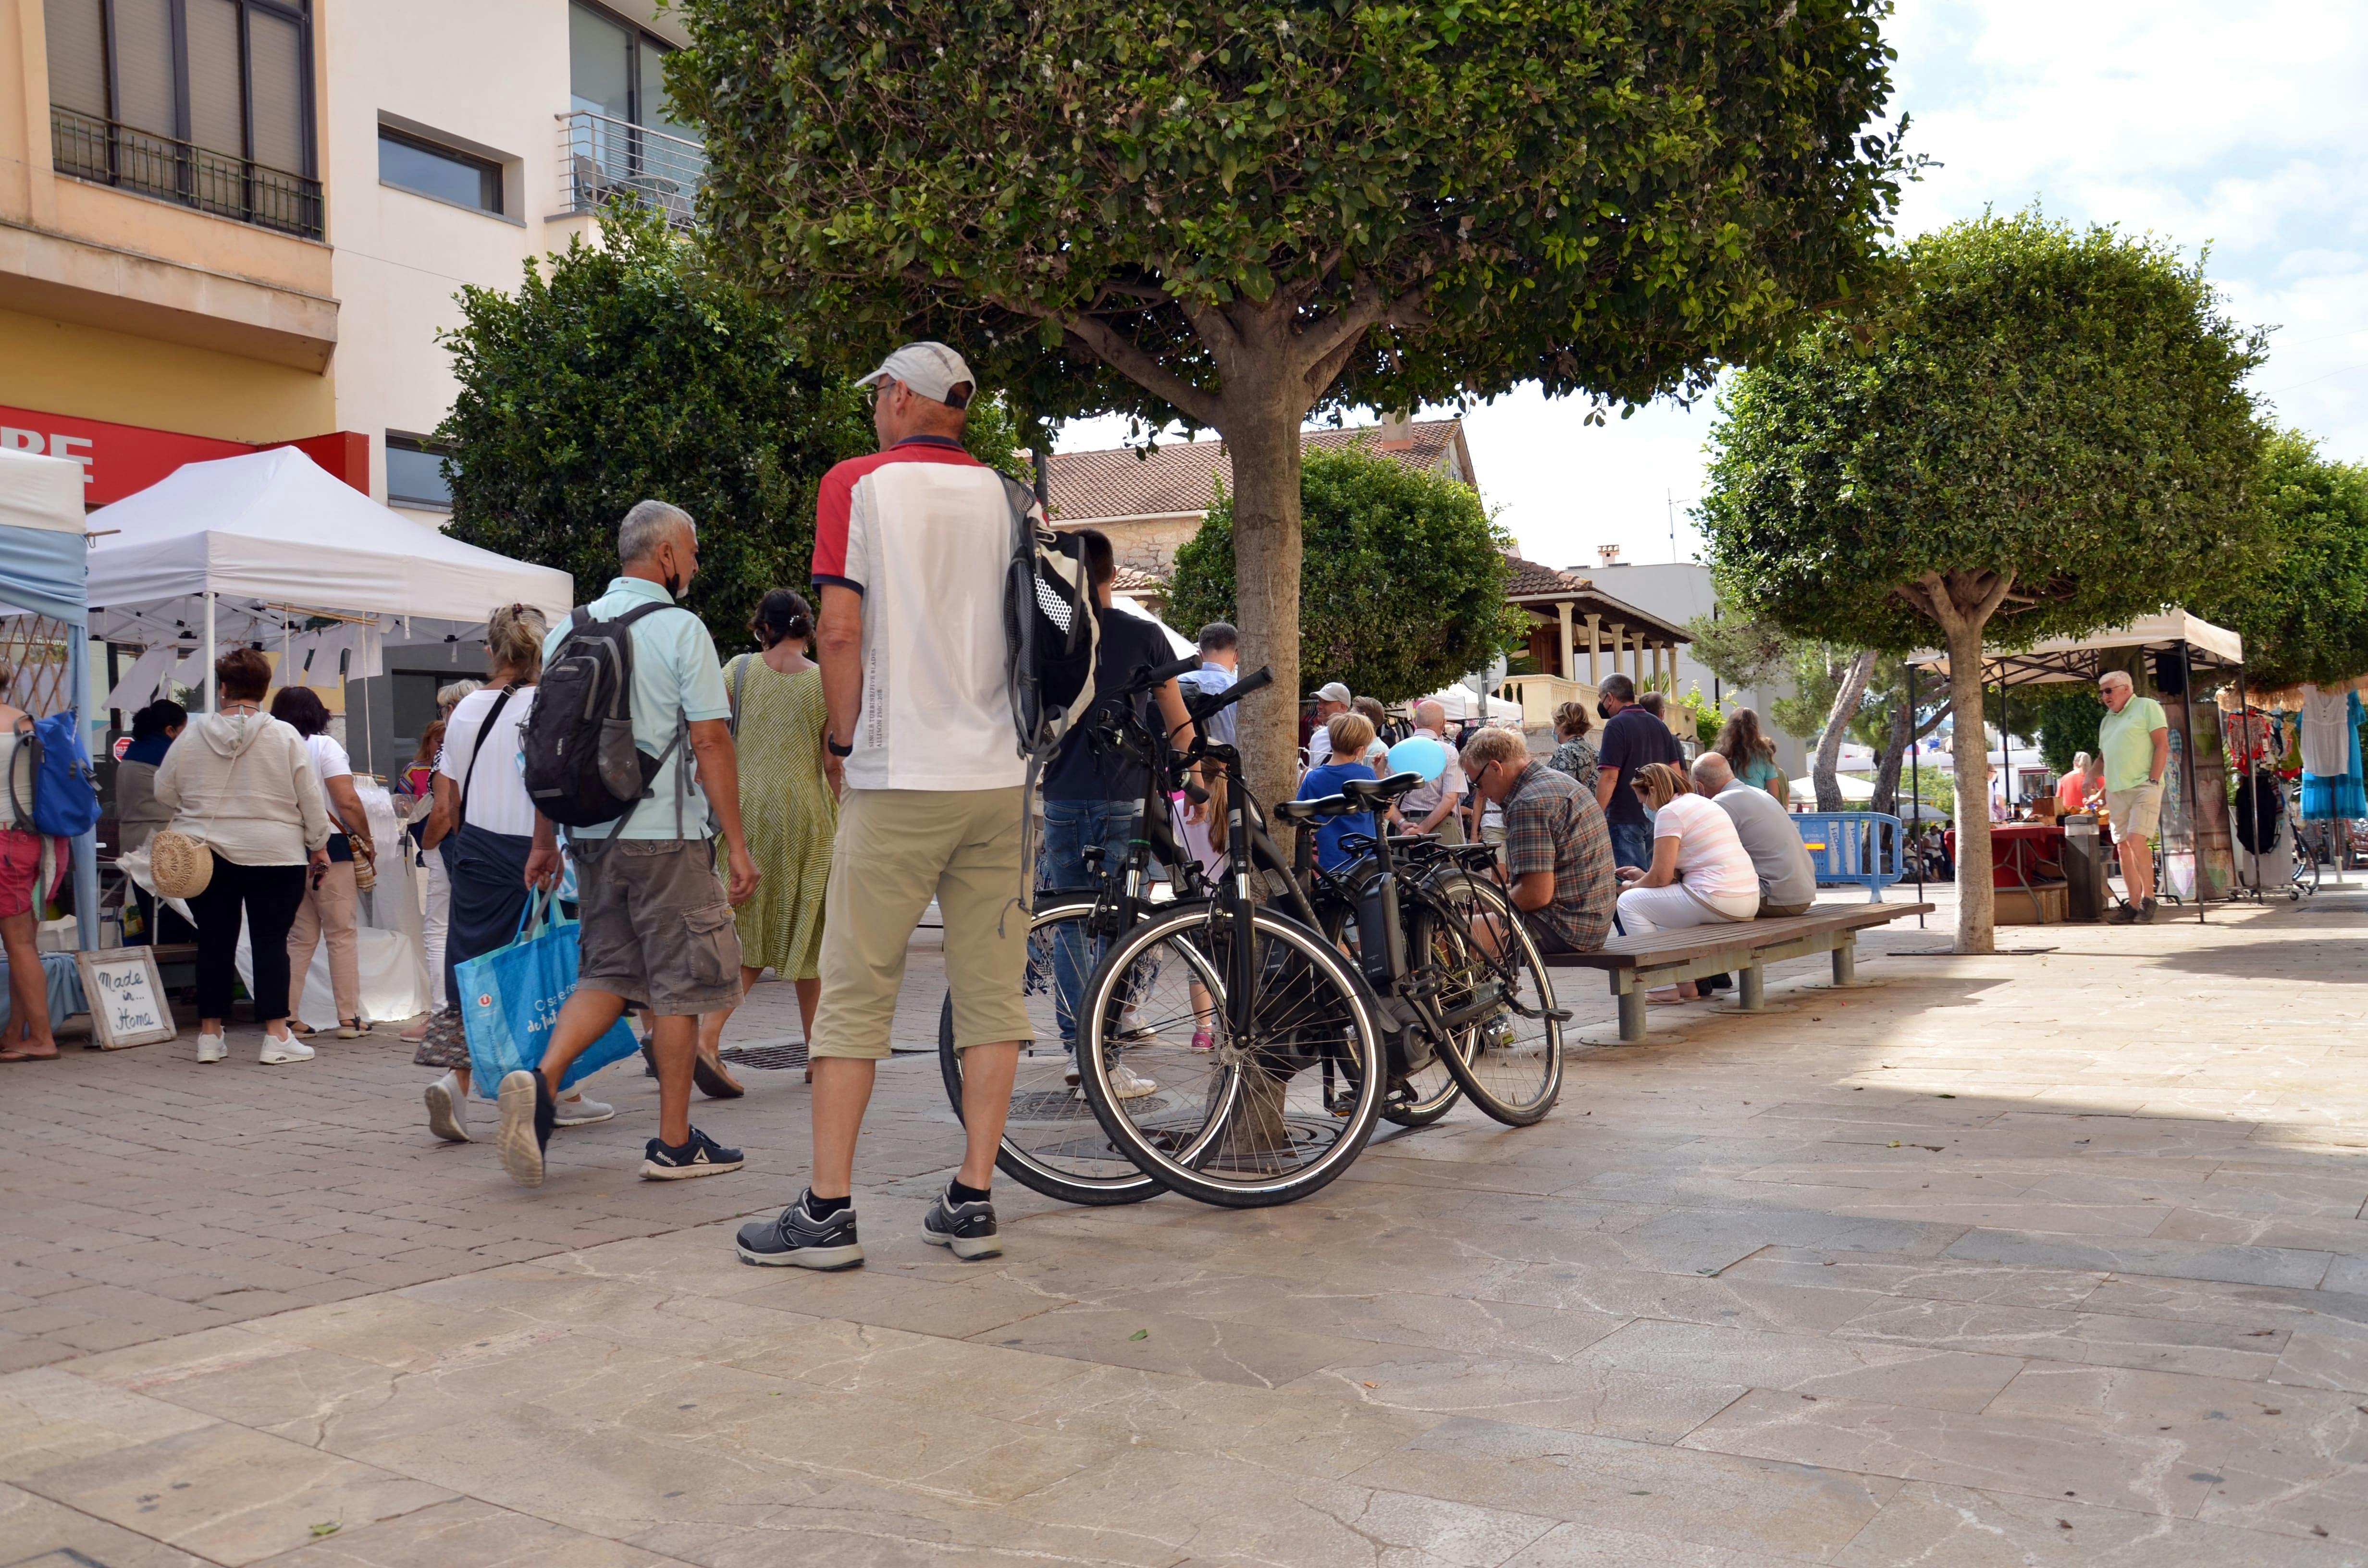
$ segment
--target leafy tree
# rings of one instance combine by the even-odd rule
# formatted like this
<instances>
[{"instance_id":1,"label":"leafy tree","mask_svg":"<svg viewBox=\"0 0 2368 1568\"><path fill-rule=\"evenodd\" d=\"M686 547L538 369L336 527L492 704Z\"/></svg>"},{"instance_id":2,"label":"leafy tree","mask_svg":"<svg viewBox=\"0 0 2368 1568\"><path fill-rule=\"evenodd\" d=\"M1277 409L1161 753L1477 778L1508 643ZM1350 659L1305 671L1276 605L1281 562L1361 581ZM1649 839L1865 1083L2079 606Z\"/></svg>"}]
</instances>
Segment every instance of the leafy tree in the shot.
<instances>
[{"instance_id":1,"label":"leafy tree","mask_svg":"<svg viewBox=\"0 0 2368 1568\"><path fill-rule=\"evenodd\" d=\"M1307 563L1301 578L1299 664L1310 681L1340 679L1355 691L1388 702L1427 694L1477 668L1527 635L1527 616L1505 602L1513 540L1491 522L1473 487L1434 472L1415 470L1360 442L1348 448L1308 451L1302 472L1302 517ZM1221 491L1199 532L1178 551L1167 614L1180 627L1236 617L1234 497Z\"/></svg>"},{"instance_id":2,"label":"leafy tree","mask_svg":"<svg viewBox=\"0 0 2368 1568\"><path fill-rule=\"evenodd\" d=\"M683 507L700 526L701 566L687 597L723 647L739 646L761 595L773 586L809 585L818 479L837 460L877 449L860 397L841 375L805 365L791 352L780 312L716 274L657 215L620 205L603 216L600 244L576 241L543 267L529 261L516 294L467 286L460 295L464 322L447 335L461 389L438 436L450 445L456 538L573 574L579 597L594 597L616 573L615 528L634 502L652 496ZM1014 470L1009 421L992 406L973 413L973 449Z\"/></svg>"},{"instance_id":3,"label":"leafy tree","mask_svg":"<svg viewBox=\"0 0 2368 1568\"><path fill-rule=\"evenodd\" d=\"M1817 324L1736 377L1722 403L1710 493L1701 509L1717 577L1731 603L1799 634L1894 652L1939 642L1947 648L1955 712L1980 713L1980 651L1993 630L2009 645L2094 631L2197 595L2257 556L2264 530L2248 492L2262 441L2242 380L2262 359L2262 337L2230 323L2203 272L2163 244L2096 228L2081 233L2028 213L1971 221L1912 242L1902 253L1909 287L1880 302L1866 342L1837 324ZM1987 951L1994 944L1987 812L1961 811L1959 950ZM1980 724L1954 726L1957 799L1984 800L1985 749Z\"/></svg>"},{"instance_id":4,"label":"leafy tree","mask_svg":"<svg viewBox=\"0 0 2368 1568\"><path fill-rule=\"evenodd\" d=\"M784 303L811 338L854 364L901 336L952 342L1030 419L1106 412L1220 430L1232 449L1234 539L1247 662L1272 664L1279 684L1246 709L1240 730L1261 792L1288 785L1301 640L1300 427L1313 412L1490 396L1522 381L1630 403L1707 387L1717 362L1779 338L1803 312L1860 294L1873 282L1903 162L1895 134L1873 130L1890 92L1880 0L1671 0L1650 7L1604 0L1379 5L1352 0L1152 0L1119 6L1066 0L918 0L893 8L856 0L695 0L684 12L692 44L666 62L671 99L704 127L712 165L702 210L734 273Z\"/></svg>"},{"instance_id":5,"label":"leafy tree","mask_svg":"<svg viewBox=\"0 0 2368 1568\"><path fill-rule=\"evenodd\" d=\"M2084 750L2094 756L2098 753L2100 725L2106 710L2091 687L2085 683L2051 683L2035 688L2017 689L2018 723L2035 724L2042 759L2057 775L2067 773L2077 754Z\"/></svg>"},{"instance_id":6,"label":"leafy tree","mask_svg":"<svg viewBox=\"0 0 2368 1568\"><path fill-rule=\"evenodd\" d=\"M2239 632L2245 640L2248 679L2263 687L2303 681L2335 683L2368 673L2368 468L2322 458L2313 441L2299 433L2279 430L2267 439L2256 491L2273 528L2279 553L2264 570L2235 579L2229 589L2198 606L2198 612Z\"/></svg>"}]
</instances>

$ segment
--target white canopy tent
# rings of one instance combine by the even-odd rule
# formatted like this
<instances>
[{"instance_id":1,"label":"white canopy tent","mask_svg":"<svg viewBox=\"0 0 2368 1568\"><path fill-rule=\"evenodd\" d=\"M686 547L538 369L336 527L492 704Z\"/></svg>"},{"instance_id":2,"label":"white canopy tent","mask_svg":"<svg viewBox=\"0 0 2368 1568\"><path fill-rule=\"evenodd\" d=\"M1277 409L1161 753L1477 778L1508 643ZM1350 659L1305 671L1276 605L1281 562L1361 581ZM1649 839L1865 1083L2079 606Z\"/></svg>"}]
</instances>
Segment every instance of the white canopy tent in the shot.
<instances>
[{"instance_id":1,"label":"white canopy tent","mask_svg":"<svg viewBox=\"0 0 2368 1568\"><path fill-rule=\"evenodd\" d=\"M2085 637L2051 639L2025 650L1985 654L1984 683L2020 685L2093 681L2101 671L2100 656L2109 651L2136 646L2151 652L2183 646L2191 662L2198 667L2235 667L2243 663L2241 636L2176 608ZM1927 650L1911 655L1909 663L1946 679L1950 668L1945 651Z\"/></svg>"},{"instance_id":2,"label":"white canopy tent","mask_svg":"<svg viewBox=\"0 0 2368 1568\"><path fill-rule=\"evenodd\" d=\"M92 635L112 642L182 646L192 655L211 705L213 658L220 642L280 642L294 629L322 618L381 625L400 620L416 636L457 635L482 624L492 608L507 602L534 605L555 621L573 608L573 580L565 572L520 562L412 523L327 473L296 448L281 448L184 466L156 484L90 515L89 596Z\"/></svg>"}]
</instances>

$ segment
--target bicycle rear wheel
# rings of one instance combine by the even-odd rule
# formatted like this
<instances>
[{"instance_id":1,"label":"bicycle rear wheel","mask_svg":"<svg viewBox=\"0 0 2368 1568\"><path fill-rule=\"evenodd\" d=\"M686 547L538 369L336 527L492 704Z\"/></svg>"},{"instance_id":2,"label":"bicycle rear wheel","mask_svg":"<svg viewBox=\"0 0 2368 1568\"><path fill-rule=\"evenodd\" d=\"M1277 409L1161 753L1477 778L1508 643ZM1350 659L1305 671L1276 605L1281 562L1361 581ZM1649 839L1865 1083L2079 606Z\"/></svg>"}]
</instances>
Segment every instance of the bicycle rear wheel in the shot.
<instances>
[{"instance_id":1,"label":"bicycle rear wheel","mask_svg":"<svg viewBox=\"0 0 2368 1568\"><path fill-rule=\"evenodd\" d=\"M1063 1040L1074 1029L1061 994L1064 973L1073 997L1095 969L1109 940L1091 931L1097 901L1088 897L1040 903L1031 919L1023 991L1034 1028L1034 1043L1022 1047L996 1166L1004 1175L1048 1197L1078 1205L1105 1206L1136 1202L1158 1194L1162 1187L1109 1140L1078 1086L1066 1079L1073 1060ZM942 1077L956 1117L964 1114L961 1055L954 1048L951 993L940 1006L939 1054Z\"/></svg>"},{"instance_id":2,"label":"bicycle rear wheel","mask_svg":"<svg viewBox=\"0 0 2368 1568\"><path fill-rule=\"evenodd\" d=\"M1498 1005L1450 1031L1440 1059L1482 1110L1507 1125L1528 1126L1545 1117L1558 1096L1563 1067L1560 1024L1550 978L1519 915L1497 886L1459 869L1429 880L1408 926L1411 960L1437 966L1445 979L1436 1005L1442 1015L1470 1010L1495 995Z\"/></svg>"},{"instance_id":3,"label":"bicycle rear wheel","mask_svg":"<svg viewBox=\"0 0 2368 1568\"><path fill-rule=\"evenodd\" d=\"M1256 1006L1248 1038L1236 1039L1226 1021L1235 923L1216 906L1194 903L1162 912L1117 938L1086 988L1079 1008L1079 1059L1087 1096L1110 1142L1157 1183L1204 1202L1225 1207L1265 1207L1303 1198L1332 1181L1362 1150L1379 1116L1386 1085L1379 1033L1367 994L1356 974L1319 931L1262 908L1252 916ZM1136 1028L1122 1040L1117 1028L1131 1006ZM1212 1048L1195 1051L1188 1042L1197 1031L1212 1037Z\"/></svg>"}]
</instances>

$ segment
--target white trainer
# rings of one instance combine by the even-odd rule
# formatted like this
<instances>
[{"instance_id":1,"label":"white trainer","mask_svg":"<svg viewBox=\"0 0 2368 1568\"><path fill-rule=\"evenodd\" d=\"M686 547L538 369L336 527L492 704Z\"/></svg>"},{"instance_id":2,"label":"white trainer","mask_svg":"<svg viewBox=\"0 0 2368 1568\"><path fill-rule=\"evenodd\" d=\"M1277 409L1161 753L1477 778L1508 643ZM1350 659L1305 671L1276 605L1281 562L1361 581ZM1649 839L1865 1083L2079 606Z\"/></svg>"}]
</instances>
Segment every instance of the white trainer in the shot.
<instances>
[{"instance_id":1,"label":"white trainer","mask_svg":"<svg viewBox=\"0 0 2368 1568\"><path fill-rule=\"evenodd\" d=\"M450 1072L426 1087L425 1098L431 1131L441 1140L455 1142L467 1142L472 1141L466 1123L465 1094L461 1089L455 1074Z\"/></svg>"},{"instance_id":2,"label":"white trainer","mask_svg":"<svg viewBox=\"0 0 2368 1568\"><path fill-rule=\"evenodd\" d=\"M290 1035L273 1035L267 1032L258 1057L260 1063L268 1065L290 1064L313 1060L316 1054L313 1049Z\"/></svg>"},{"instance_id":3,"label":"white trainer","mask_svg":"<svg viewBox=\"0 0 2368 1568\"><path fill-rule=\"evenodd\" d=\"M220 1062L226 1057L226 1044L223 1035L200 1033L198 1039L198 1061L201 1063Z\"/></svg>"},{"instance_id":4,"label":"white trainer","mask_svg":"<svg viewBox=\"0 0 2368 1568\"><path fill-rule=\"evenodd\" d=\"M555 1103L554 1126L564 1128L594 1124L612 1119L616 1113L612 1106L579 1095L559 1098Z\"/></svg>"},{"instance_id":5,"label":"white trainer","mask_svg":"<svg viewBox=\"0 0 2368 1568\"><path fill-rule=\"evenodd\" d=\"M1156 1093L1158 1086L1155 1081L1141 1076L1121 1062L1111 1065L1110 1075L1110 1088L1121 1100L1144 1097Z\"/></svg>"}]
</instances>

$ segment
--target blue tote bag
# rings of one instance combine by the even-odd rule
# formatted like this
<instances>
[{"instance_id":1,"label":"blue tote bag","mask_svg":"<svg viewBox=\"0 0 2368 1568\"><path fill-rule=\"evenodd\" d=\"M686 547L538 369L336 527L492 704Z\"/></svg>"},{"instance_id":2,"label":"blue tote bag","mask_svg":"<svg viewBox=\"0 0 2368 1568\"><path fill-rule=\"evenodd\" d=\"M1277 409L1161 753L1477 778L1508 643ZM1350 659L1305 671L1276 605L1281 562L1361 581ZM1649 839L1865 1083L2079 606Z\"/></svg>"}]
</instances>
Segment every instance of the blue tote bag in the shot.
<instances>
[{"instance_id":1,"label":"blue tote bag","mask_svg":"<svg viewBox=\"0 0 2368 1568\"><path fill-rule=\"evenodd\" d=\"M540 890L530 895L516 938L505 948L458 963L455 972L476 1095L496 1098L500 1079L509 1072L539 1066L562 1007L574 991L579 964L578 923L551 920L551 895ZM563 1078L562 1089L638 1051L638 1040L623 1017L577 1058Z\"/></svg>"}]
</instances>

